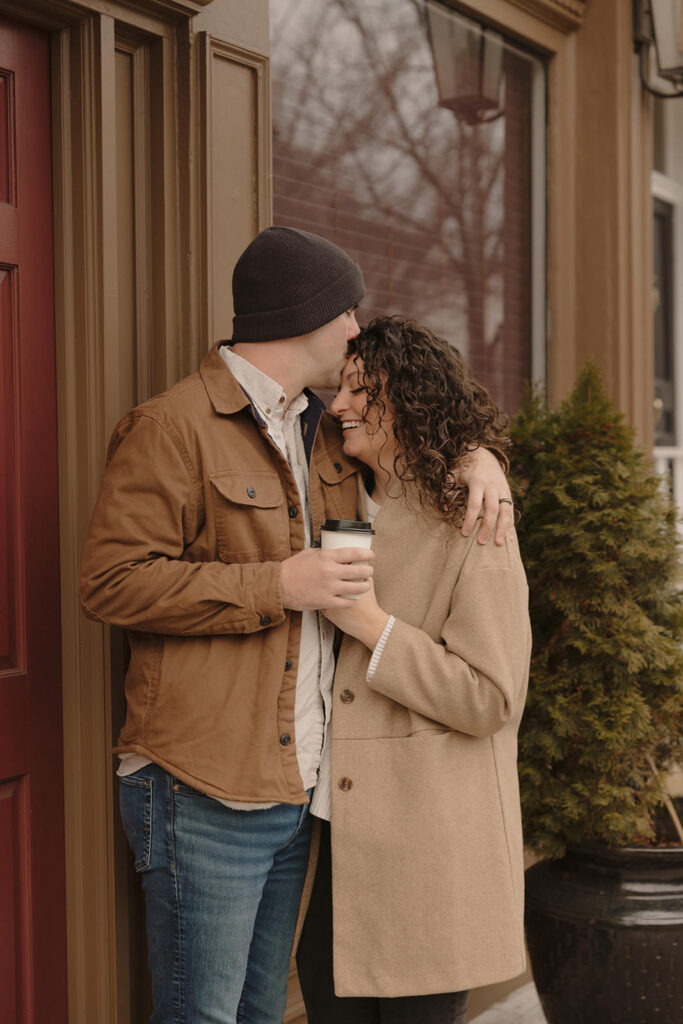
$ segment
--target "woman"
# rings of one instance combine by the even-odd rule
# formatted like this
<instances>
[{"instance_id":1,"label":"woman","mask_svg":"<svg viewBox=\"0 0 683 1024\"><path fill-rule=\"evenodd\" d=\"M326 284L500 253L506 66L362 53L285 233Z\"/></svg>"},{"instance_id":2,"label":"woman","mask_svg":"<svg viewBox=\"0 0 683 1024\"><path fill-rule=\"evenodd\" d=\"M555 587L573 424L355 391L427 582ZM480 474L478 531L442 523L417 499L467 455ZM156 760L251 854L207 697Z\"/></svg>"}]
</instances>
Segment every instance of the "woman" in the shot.
<instances>
[{"instance_id":1,"label":"woman","mask_svg":"<svg viewBox=\"0 0 683 1024\"><path fill-rule=\"evenodd\" d=\"M525 697L530 650L526 579L515 539L508 537L502 547L476 544L476 531L465 539L458 530L465 508L465 494L451 487L449 471L477 445L486 445L506 464L502 417L485 389L474 382L459 355L428 331L402 319L380 317L354 340L331 411L342 421L345 451L369 468L359 507L374 523L375 587L347 608L326 613L344 634L335 680L331 736L311 811L324 819L317 872L297 959L310 1024L463 1024L467 989L516 976L524 970L522 841L516 768L516 736Z\"/></svg>"}]
</instances>

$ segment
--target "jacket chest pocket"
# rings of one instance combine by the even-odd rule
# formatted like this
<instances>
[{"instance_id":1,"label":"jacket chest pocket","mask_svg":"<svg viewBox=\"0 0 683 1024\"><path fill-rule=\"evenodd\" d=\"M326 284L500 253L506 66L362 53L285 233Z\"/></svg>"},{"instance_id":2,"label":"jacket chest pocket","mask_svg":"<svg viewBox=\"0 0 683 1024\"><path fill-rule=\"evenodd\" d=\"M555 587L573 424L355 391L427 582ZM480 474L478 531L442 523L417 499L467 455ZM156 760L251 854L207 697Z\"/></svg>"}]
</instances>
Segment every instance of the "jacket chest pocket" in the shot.
<instances>
[{"instance_id":1,"label":"jacket chest pocket","mask_svg":"<svg viewBox=\"0 0 683 1024\"><path fill-rule=\"evenodd\" d=\"M289 557L290 551L288 518L282 484L276 473L228 471L209 475L212 491L218 554L221 560L227 562L245 562L279 560Z\"/></svg>"},{"instance_id":2,"label":"jacket chest pocket","mask_svg":"<svg viewBox=\"0 0 683 1024\"><path fill-rule=\"evenodd\" d=\"M340 451L338 453L326 454L320 460L317 468L321 486L324 508L324 513L327 518L348 519L355 519L357 514L357 482L356 477L357 467L346 459Z\"/></svg>"}]
</instances>

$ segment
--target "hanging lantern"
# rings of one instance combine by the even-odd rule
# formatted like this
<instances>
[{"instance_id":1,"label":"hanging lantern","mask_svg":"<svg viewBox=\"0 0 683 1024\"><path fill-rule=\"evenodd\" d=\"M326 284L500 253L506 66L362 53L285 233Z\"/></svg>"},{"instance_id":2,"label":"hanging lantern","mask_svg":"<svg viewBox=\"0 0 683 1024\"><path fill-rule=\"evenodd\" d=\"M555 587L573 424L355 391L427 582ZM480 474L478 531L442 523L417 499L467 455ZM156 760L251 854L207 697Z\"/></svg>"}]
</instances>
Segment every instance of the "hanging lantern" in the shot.
<instances>
[{"instance_id":1,"label":"hanging lantern","mask_svg":"<svg viewBox=\"0 0 683 1024\"><path fill-rule=\"evenodd\" d=\"M428 36L433 56L440 106L452 110L458 119L468 124L476 124L494 119L501 114L503 44L499 37L482 26L461 21L448 10L436 4L428 3L425 10Z\"/></svg>"},{"instance_id":2,"label":"hanging lantern","mask_svg":"<svg viewBox=\"0 0 683 1024\"><path fill-rule=\"evenodd\" d=\"M663 77L675 80L683 80L683 0L650 0L651 12L654 31L654 39L657 57L658 74Z\"/></svg>"}]
</instances>

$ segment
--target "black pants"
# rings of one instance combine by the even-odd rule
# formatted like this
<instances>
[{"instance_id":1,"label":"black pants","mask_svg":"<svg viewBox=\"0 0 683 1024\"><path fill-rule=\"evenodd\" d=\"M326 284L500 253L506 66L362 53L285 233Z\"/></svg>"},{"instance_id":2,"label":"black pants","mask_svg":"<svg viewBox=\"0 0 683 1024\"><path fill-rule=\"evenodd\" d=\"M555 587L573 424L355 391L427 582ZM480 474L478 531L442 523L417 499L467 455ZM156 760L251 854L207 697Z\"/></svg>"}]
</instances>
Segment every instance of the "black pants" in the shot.
<instances>
[{"instance_id":1,"label":"black pants","mask_svg":"<svg viewBox=\"0 0 683 1024\"><path fill-rule=\"evenodd\" d=\"M352 997L341 998L335 995L333 981L332 930L332 890L330 828L329 823L322 822L320 853L314 887L297 954L297 963L309 1024L465 1024L465 1014L468 992L462 992L392 998Z\"/></svg>"}]
</instances>

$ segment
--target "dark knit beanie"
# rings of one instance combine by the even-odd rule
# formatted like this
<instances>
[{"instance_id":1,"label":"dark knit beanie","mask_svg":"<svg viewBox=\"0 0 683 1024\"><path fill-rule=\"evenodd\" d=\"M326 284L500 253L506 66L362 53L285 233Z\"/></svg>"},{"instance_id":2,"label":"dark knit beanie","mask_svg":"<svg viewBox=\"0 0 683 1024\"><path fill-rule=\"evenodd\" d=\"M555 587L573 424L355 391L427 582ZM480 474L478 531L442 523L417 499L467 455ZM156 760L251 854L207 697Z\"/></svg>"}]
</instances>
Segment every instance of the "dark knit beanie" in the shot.
<instances>
[{"instance_id":1,"label":"dark knit beanie","mask_svg":"<svg viewBox=\"0 0 683 1024\"><path fill-rule=\"evenodd\" d=\"M366 291L359 266L337 245L317 235L289 227L271 227L262 231L243 252L234 269L232 283L235 315L233 321L233 342L254 342L282 339L306 334L324 325L360 302Z\"/></svg>"}]
</instances>

